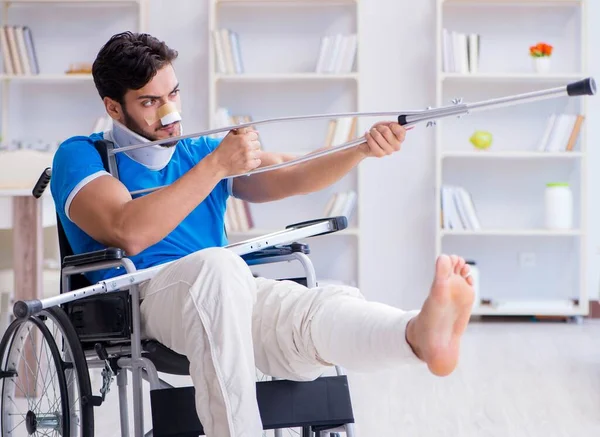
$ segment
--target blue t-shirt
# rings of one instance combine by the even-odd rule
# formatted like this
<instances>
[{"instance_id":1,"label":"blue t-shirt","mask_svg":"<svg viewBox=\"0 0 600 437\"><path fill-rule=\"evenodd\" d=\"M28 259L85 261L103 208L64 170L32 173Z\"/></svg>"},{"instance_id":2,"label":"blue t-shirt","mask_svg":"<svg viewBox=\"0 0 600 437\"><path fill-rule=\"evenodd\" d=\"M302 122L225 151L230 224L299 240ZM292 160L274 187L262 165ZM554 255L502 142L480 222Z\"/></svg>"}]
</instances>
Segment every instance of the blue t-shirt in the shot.
<instances>
[{"instance_id":1,"label":"blue t-shirt","mask_svg":"<svg viewBox=\"0 0 600 437\"><path fill-rule=\"evenodd\" d=\"M90 136L78 136L70 138L61 144L54 157L50 187L58 215L68 240L75 254L107 248L92 238L69 219L67 209L78 190L96 177L107 174L99 154L94 146L94 142L103 138L102 133L95 133ZM224 225L226 203L230 194L228 181L224 179L218 183L211 193L170 233L162 240L134 256L128 256L139 270L174 260L208 247L224 247L227 243ZM116 154L116 158L120 180L130 192L172 184L217 147L219 140L207 137L199 138L180 140L168 164L160 170L152 170L123 153ZM109 269L98 272L91 272L86 275L92 283L114 276L124 274L123 270Z\"/></svg>"}]
</instances>

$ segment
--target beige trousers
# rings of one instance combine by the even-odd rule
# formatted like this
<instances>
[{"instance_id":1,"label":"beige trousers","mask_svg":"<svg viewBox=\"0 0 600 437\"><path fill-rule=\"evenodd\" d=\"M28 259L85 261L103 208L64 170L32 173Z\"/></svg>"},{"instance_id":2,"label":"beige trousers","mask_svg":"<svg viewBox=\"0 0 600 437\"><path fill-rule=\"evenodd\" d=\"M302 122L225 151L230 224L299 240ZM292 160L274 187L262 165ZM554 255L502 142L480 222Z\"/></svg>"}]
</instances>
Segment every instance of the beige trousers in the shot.
<instances>
[{"instance_id":1,"label":"beige trousers","mask_svg":"<svg viewBox=\"0 0 600 437\"><path fill-rule=\"evenodd\" d=\"M418 312L401 310L377 303L367 302L356 288L341 286L327 286L309 289L292 281L280 281L254 277L244 260L226 248L209 248L189 255L165 267L151 280L141 285L141 306L143 335L155 339L175 351L189 357L191 377L195 388L197 413L208 437L261 437L262 426L256 399L256 369L273 377L299 381L312 380L322 375L329 365L338 365L348 370L369 371L392 367L407 363L420 363L405 338L406 323Z\"/></svg>"}]
</instances>

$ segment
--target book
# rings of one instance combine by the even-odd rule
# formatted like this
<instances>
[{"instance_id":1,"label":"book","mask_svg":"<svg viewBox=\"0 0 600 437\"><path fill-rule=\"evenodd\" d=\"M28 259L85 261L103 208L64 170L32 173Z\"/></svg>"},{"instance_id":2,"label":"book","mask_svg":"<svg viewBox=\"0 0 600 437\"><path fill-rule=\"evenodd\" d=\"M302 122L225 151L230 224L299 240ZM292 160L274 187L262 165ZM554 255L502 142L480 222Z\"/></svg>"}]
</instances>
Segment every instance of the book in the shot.
<instances>
[{"instance_id":1,"label":"book","mask_svg":"<svg viewBox=\"0 0 600 437\"><path fill-rule=\"evenodd\" d=\"M249 203L241 199L230 196L227 201L226 206L225 222L226 232L245 232L254 228L254 222Z\"/></svg>"},{"instance_id":2,"label":"book","mask_svg":"<svg viewBox=\"0 0 600 437\"><path fill-rule=\"evenodd\" d=\"M357 193L353 190L349 190L347 191L334 193L328 200L325 206L324 213L324 217L334 217L343 216L350 220L355 210L357 202Z\"/></svg>"},{"instance_id":3,"label":"book","mask_svg":"<svg viewBox=\"0 0 600 437\"><path fill-rule=\"evenodd\" d=\"M442 228L448 230L477 230L481 229L481 225L478 216L472 197L468 191L463 187L450 185L443 185L441 189L441 210L442 214L441 221Z\"/></svg>"},{"instance_id":4,"label":"book","mask_svg":"<svg viewBox=\"0 0 600 437\"><path fill-rule=\"evenodd\" d=\"M479 64L481 52L481 35L477 33L464 33L444 28L442 30L442 63L443 71L447 73L452 73L471 74L479 72Z\"/></svg>"},{"instance_id":5,"label":"book","mask_svg":"<svg viewBox=\"0 0 600 437\"><path fill-rule=\"evenodd\" d=\"M11 75L37 75L40 71L31 30L28 26L14 25L4 25L0 27L0 49L2 52L3 70L4 74Z\"/></svg>"},{"instance_id":6,"label":"book","mask_svg":"<svg viewBox=\"0 0 600 437\"><path fill-rule=\"evenodd\" d=\"M321 38L321 43L318 51L318 55L314 72L322 74L332 74L349 73L353 71L358 47L358 39L357 34L346 34L338 33L336 34L326 35Z\"/></svg>"},{"instance_id":7,"label":"book","mask_svg":"<svg viewBox=\"0 0 600 437\"><path fill-rule=\"evenodd\" d=\"M573 151L578 141L582 125L586 117L580 114L554 113L549 116L537 147L539 152L558 152Z\"/></svg>"}]
</instances>

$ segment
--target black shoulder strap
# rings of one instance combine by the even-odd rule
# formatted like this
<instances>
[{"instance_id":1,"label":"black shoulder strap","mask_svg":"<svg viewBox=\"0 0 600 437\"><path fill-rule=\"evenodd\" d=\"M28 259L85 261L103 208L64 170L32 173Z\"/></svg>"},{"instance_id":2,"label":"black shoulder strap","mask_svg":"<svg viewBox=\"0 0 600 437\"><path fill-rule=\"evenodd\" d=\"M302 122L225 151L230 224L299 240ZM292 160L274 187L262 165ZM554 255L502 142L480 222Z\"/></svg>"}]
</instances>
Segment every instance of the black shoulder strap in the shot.
<instances>
[{"instance_id":1,"label":"black shoulder strap","mask_svg":"<svg viewBox=\"0 0 600 437\"><path fill-rule=\"evenodd\" d=\"M108 140L102 139L94 142L94 146L99 153L106 171L118 179L119 179L118 169L115 156L113 153L109 153L114 149L114 143Z\"/></svg>"}]
</instances>

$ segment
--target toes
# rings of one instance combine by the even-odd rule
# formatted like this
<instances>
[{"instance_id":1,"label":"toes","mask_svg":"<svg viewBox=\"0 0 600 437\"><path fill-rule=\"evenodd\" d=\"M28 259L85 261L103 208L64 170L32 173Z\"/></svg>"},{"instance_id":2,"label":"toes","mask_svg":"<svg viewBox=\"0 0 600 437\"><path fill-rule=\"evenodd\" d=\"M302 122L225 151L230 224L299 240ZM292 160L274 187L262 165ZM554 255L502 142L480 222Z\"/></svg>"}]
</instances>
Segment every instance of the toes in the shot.
<instances>
[{"instance_id":1,"label":"toes","mask_svg":"<svg viewBox=\"0 0 600 437\"><path fill-rule=\"evenodd\" d=\"M452 272L454 267L454 263L453 263L451 258L447 255L440 255L437 260L436 265L436 277L448 277Z\"/></svg>"},{"instance_id":2,"label":"toes","mask_svg":"<svg viewBox=\"0 0 600 437\"><path fill-rule=\"evenodd\" d=\"M458 255L452 254L450 258L452 262L452 269L455 274L460 274L460 272L463 266L465 261L460 257Z\"/></svg>"},{"instance_id":3,"label":"toes","mask_svg":"<svg viewBox=\"0 0 600 437\"><path fill-rule=\"evenodd\" d=\"M455 271L455 273L460 275L466 264L466 262L464 258L458 257L458 261L455 267L454 273Z\"/></svg>"},{"instance_id":4,"label":"toes","mask_svg":"<svg viewBox=\"0 0 600 437\"><path fill-rule=\"evenodd\" d=\"M461 276L465 277L469 274L470 270L470 266L468 264L464 263L459 273Z\"/></svg>"},{"instance_id":5,"label":"toes","mask_svg":"<svg viewBox=\"0 0 600 437\"><path fill-rule=\"evenodd\" d=\"M460 274L466 281L470 286L474 286L474 281L472 276L469 276L469 275L471 271L470 267L468 264L464 264L460 272Z\"/></svg>"},{"instance_id":6,"label":"toes","mask_svg":"<svg viewBox=\"0 0 600 437\"><path fill-rule=\"evenodd\" d=\"M454 272L456 269L457 263L458 265L459 258L457 255L453 254L449 256L451 257L450 258L452 263L452 268Z\"/></svg>"}]
</instances>

